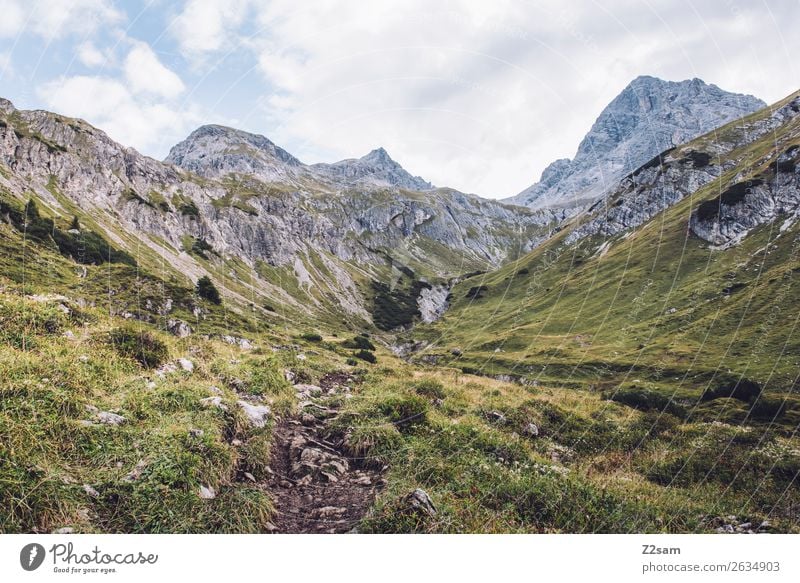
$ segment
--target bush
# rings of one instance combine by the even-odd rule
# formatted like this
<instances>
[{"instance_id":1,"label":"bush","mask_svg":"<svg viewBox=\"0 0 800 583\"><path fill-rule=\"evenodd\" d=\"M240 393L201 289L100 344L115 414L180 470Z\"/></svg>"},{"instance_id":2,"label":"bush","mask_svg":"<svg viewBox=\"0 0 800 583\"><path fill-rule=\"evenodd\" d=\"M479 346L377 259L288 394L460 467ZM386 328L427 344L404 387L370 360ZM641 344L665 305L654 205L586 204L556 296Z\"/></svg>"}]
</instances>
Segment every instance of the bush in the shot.
<instances>
[{"instance_id":1,"label":"bush","mask_svg":"<svg viewBox=\"0 0 800 583\"><path fill-rule=\"evenodd\" d=\"M753 402L750 414L753 418L769 420L775 419L783 415L786 409L786 404L785 400L779 397L771 397L761 396Z\"/></svg>"},{"instance_id":2,"label":"bush","mask_svg":"<svg viewBox=\"0 0 800 583\"><path fill-rule=\"evenodd\" d=\"M305 333L300 336L301 339L311 342L318 342L322 341L322 337L320 334L316 333Z\"/></svg>"},{"instance_id":3,"label":"bush","mask_svg":"<svg viewBox=\"0 0 800 583\"><path fill-rule=\"evenodd\" d=\"M355 357L373 364L377 362L377 358L372 352L365 350L361 350L353 354Z\"/></svg>"},{"instance_id":4,"label":"bush","mask_svg":"<svg viewBox=\"0 0 800 583\"><path fill-rule=\"evenodd\" d=\"M168 348L164 343L147 330L138 330L132 327L123 327L110 331L110 341L118 352L123 355L134 359L142 365L148 368L154 368L160 366L168 357Z\"/></svg>"},{"instance_id":5,"label":"bush","mask_svg":"<svg viewBox=\"0 0 800 583\"><path fill-rule=\"evenodd\" d=\"M379 411L391 422L400 429L411 427L425 422L428 408L428 404L426 400L416 395L410 395L408 396L395 396L391 397L379 404Z\"/></svg>"},{"instance_id":6,"label":"bush","mask_svg":"<svg viewBox=\"0 0 800 583\"><path fill-rule=\"evenodd\" d=\"M471 299L479 299L484 297L485 292L487 292L489 288L485 285L478 286L474 286L469 289L466 295L466 298Z\"/></svg>"},{"instance_id":7,"label":"bush","mask_svg":"<svg viewBox=\"0 0 800 583\"><path fill-rule=\"evenodd\" d=\"M350 366L358 366L359 363L357 359L351 357L346 359L346 364Z\"/></svg>"},{"instance_id":8,"label":"bush","mask_svg":"<svg viewBox=\"0 0 800 583\"><path fill-rule=\"evenodd\" d=\"M415 384L414 388L417 394L434 399L444 399L446 395L443 384L437 380L431 379L425 379Z\"/></svg>"},{"instance_id":9,"label":"bush","mask_svg":"<svg viewBox=\"0 0 800 583\"><path fill-rule=\"evenodd\" d=\"M372 342L365 336L360 335L350 339L344 341L342 345L346 348L375 351L376 348Z\"/></svg>"},{"instance_id":10,"label":"bush","mask_svg":"<svg viewBox=\"0 0 800 583\"><path fill-rule=\"evenodd\" d=\"M216 287L212 281L208 276L203 276L197 281L196 291L199 296L213 303L218 305L222 303L221 297Z\"/></svg>"},{"instance_id":11,"label":"bush","mask_svg":"<svg viewBox=\"0 0 800 583\"><path fill-rule=\"evenodd\" d=\"M727 397L736 399L745 402L750 402L759 397L762 390L760 384L754 381L736 376L729 376L731 377L721 379L720 385L716 388L712 389L706 389L700 398L704 401L709 401L714 399Z\"/></svg>"},{"instance_id":12,"label":"bush","mask_svg":"<svg viewBox=\"0 0 800 583\"><path fill-rule=\"evenodd\" d=\"M208 256L206 252L213 252L213 247L204 239L198 239L193 242L190 251L201 257L201 258L208 259Z\"/></svg>"},{"instance_id":13,"label":"bush","mask_svg":"<svg viewBox=\"0 0 800 583\"><path fill-rule=\"evenodd\" d=\"M635 386L621 387L606 397L615 402L621 403L636 409L643 411L649 411L656 410L665 412L679 417L685 414L684 408L675 402L668 396L651 389L640 388Z\"/></svg>"}]
</instances>

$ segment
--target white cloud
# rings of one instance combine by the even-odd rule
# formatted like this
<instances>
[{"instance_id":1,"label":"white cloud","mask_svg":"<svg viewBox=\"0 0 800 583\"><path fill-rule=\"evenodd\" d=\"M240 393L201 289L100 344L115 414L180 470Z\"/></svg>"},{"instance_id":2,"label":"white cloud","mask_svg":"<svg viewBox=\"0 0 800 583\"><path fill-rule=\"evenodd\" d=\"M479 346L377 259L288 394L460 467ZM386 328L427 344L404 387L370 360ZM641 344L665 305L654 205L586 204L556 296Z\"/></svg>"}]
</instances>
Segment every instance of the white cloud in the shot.
<instances>
[{"instance_id":1,"label":"white cloud","mask_svg":"<svg viewBox=\"0 0 800 583\"><path fill-rule=\"evenodd\" d=\"M107 62L106 56L99 50L95 46L91 41L87 41L78 46L77 51L77 55L80 62L87 67L94 68L104 64Z\"/></svg>"},{"instance_id":2,"label":"white cloud","mask_svg":"<svg viewBox=\"0 0 800 583\"><path fill-rule=\"evenodd\" d=\"M176 100L179 96L203 102L216 118L197 122L238 119L243 129L262 132L307 162L326 161L361 155L381 145L410 171L437 183L488 196L512 196L535 181L548 162L571 155L604 106L636 75L649 74L676 81L697 76L726 90L751 93L771 102L800 87L800 39L791 26L797 20L798 4L742 0L720 6L682 0L623 1L565 3L561 0L455 0L433 3L426 0L377 0L366 2L331 0L183 0L175 10L166 2L147 3L145 23L161 20L169 29L154 48L179 51L180 58L162 62L149 45L133 43L120 30L119 59L112 64L99 63L100 25L113 27L124 19L109 0L0 0L0 35L12 35L25 26L32 33L56 36L81 33L86 43L76 55L86 66L103 66L119 79L89 77L109 84L110 96L124 90L115 103L135 121L117 120L112 111L88 109L85 116L122 141L162 154L174 136L167 131L157 140L146 115L152 113L160 127L179 127L186 118ZM179 118L172 126L158 116L171 111ZM224 69L208 66L226 57ZM197 84L196 91L186 92L184 82Z\"/></svg>"},{"instance_id":3,"label":"white cloud","mask_svg":"<svg viewBox=\"0 0 800 583\"><path fill-rule=\"evenodd\" d=\"M14 0L0 0L0 34L0 38L16 36L22 29L24 25L25 15L19 2Z\"/></svg>"},{"instance_id":4,"label":"white cloud","mask_svg":"<svg viewBox=\"0 0 800 583\"><path fill-rule=\"evenodd\" d=\"M57 79L45 84L38 89L37 94L49 109L69 116L82 118L109 134L112 138L126 146L132 146L141 151L162 157L167 153L163 150L166 140L172 139L176 142L184 137L189 129L198 124L200 117L196 109L160 100L138 98L120 81L108 77L96 76L75 76Z\"/></svg>"},{"instance_id":5,"label":"white cloud","mask_svg":"<svg viewBox=\"0 0 800 583\"><path fill-rule=\"evenodd\" d=\"M408 169L435 182L490 196L512 196L535 181L544 167L555 158L570 157L604 106L634 77L645 73L676 81L697 76L731 91L753 93L767 100L776 99L800 86L797 66L791 56L800 52L800 42L786 25L789 15L764 16L764 7L756 2L739 1L735 10L671 0L658 0L633 6L622 0L564 5L560 0L478 2L457 0L442 4L419 0L356 2L272 0L254 2L247 29L230 30L235 19L205 23L217 33L244 36L270 89L249 116L275 140L306 161L329 160L360 155L381 144ZM188 2L205 7L208 21L223 2ZM202 44L207 51L228 47L216 41Z\"/></svg>"},{"instance_id":6,"label":"white cloud","mask_svg":"<svg viewBox=\"0 0 800 583\"><path fill-rule=\"evenodd\" d=\"M251 4L251 0L187 0L173 23L172 32L177 40L182 51L186 56L197 57L222 48L228 46L234 30L242 24Z\"/></svg>"},{"instance_id":7,"label":"white cloud","mask_svg":"<svg viewBox=\"0 0 800 583\"><path fill-rule=\"evenodd\" d=\"M129 85L135 93L146 93L170 99L176 97L184 91L185 87L179 76L162 64L148 44L137 41L126 57L124 65L124 72Z\"/></svg>"},{"instance_id":8,"label":"white cloud","mask_svg":"<svg viewBox=\"0 0 800 583\"><path fill-rule=\"evenodd\" d=\"M104 26L116 24L123 20L123 14L115 8L110 0L71 0L67 2L63 0L0 0L0 36L12 36L20 32L30 32L46 38L56 38L71 34L89 34Z\"/></svg>"}]
</instances>

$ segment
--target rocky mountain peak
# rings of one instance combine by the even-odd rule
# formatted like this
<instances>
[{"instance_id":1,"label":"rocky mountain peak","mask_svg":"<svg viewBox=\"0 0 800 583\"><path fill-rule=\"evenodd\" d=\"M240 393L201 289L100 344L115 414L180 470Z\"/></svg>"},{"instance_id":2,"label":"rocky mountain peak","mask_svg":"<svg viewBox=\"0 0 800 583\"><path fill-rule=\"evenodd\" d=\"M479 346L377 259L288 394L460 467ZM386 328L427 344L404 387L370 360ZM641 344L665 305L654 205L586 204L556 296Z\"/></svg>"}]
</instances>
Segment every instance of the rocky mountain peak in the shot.
<instances>
[{"instance_id":1,"label":"rocky mountain peak","mask_svg":"<svg viewBox=\"0 0 800 583\"><path fill-rule=\"evenodd\" d=\"M559 160L543 172L540 181L507 201L533 208L554 207L581 207L602 196L615 186L620 178L634 170L664 150L686 142L715 128L764 107L764 102L752 96L730 93L696 78L678 82L667 81L651 76L639 76L629 83L600 114L589 132L581 142L573 159L569 161Z\"/></svg>"},{"instance_id":2,"label":"rocky mountain peak","mask_svg":"<svg viewBox=\"0 0 800 583\"><path fill-rule=\"evenodd\" d=\"M15 111L15 107L11 101L4 98L0 98L0 112L7 114Z\"/></svg>"},{"instance_id":3,"label":"rocky mountain peak","mask_svg":"<svg viewBox=\"0 0 800 583\"><path fill-rule=\"evenodd\" d=\"M205 177L217 177L233 173L253 175L266 180L273 180L290 177L295 174L294 170L304 166L299 160L264 136L220 125L204 125L195 130L183 141L173 147L165 161Z\"/></svg>"},{"instance_id":4,"label":"rocky mountain peak","mask_svg":"<svg viewBox=\"0 0 800 583\"><path fill-rule=\"evenodd\" d=\"M382 187L396 187L414 190L429 190L434 188L432 184L418 176L413 176L391 157L382 146L357 159L347 159L331 164L314 164L314 169L337 180L343 180L351 184L356 183L365 184Z\"/></svg>"},{"instance_id":5,"label":"rocky mountain peak","mask_svg":"<svg viewBox=\"0 0 800 583\"><path fill-rule=\"evenodd\" d=\"M360 159L364 161L375 162L384 162L388 161L393 162L387 151L382 147L380 147L373 150L366 155Z\"/></svg>"}]
</instances>

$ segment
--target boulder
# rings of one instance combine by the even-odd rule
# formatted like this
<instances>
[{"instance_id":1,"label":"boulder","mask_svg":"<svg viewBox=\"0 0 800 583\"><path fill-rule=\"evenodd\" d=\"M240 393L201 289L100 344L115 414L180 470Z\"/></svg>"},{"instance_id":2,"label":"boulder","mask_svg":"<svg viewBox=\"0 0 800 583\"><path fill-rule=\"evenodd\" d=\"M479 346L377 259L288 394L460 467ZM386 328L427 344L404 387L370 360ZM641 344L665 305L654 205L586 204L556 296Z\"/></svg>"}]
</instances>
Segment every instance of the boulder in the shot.
<instances>
[{"instance_id":1,"label":"boulder","mask_svg":"<svg viewBox=\"0 0 800 583\"><path fill-rule=\"evenodd\" d=\"M192 329L189 324L182 320L178 319L168 319L166 329L172 334L179 338L184 338L188 336L192 333Z\"/></svg>"},{"instance_id":2,"label":"boulder","mask_svg":"<svg viewBox=\"0 0 800 583\"><path fill-rule=\"evenodd\" d=\"M417 488L404 498L404 502L409 509L415 513L424 514L428 516L434 516L437 512L435 506L429 496L424 490Z\"/></svg>"},{"instance_id":3,"label":"boulder","mask_svg":"<svg viewBox=\"0 0 800 583\"><path fill-rule=\"evenodd\" d=\"M252 426L259 428L264 427L267 418L271 411L269 407L265 405L255 405L239 399L238 404L244 412Z\"/></svg>"},{"instance_id":4,"label":"boulder","mask_svg":"<svg viewBox=\"0 0 800 583\"><path fill-rule=\"evenodd\" d=\"M181 358L177 361L180 368L184 371L189 372L193 372L194 368L194 363L190 360L185 358Z\"/></svg>"},{"instance_id":5,"label":"boulder","mask_svg":"<svg viewBox=\"0 0 800 583\"><path fill-rule=\"evenodd\" d=\"M523 434L530 437L535 437L539 435L539 428L535 423L529 422L523 429Z\"/></svg>"},{"instance_id":6,"label":"boulder","mask_svg":"<svg viewBox=\"0 0 800 583\"><path fill-rule=\"evenodd\" d=\"M105 411L101 411L97 413L97 418L101 423L115 426L123 423L127 420L122 416L111 412Z\"/></svg>"}]
</instances>

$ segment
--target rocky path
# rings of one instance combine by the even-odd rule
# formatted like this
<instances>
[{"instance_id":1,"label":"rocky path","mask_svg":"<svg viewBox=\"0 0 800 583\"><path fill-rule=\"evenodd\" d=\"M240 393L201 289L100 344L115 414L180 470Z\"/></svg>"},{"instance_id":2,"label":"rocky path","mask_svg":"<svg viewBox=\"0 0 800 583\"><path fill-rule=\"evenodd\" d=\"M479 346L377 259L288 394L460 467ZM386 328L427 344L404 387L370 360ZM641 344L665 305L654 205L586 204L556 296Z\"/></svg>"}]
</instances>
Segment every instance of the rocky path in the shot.
<instances>
[{"instance_id":1,"label":"rocky path","mask_svg":"<svg viewBox=\"0 0 800 583\"><path fill-rule=\"evenodd\" d=\"M295 384L300 402L300 416L281 420L275 428L270 467L272 471L268 484L276 511L272 521L275 533L341 533L351 531L366 513L377 492L384 484L380 469L372 467L346 454L342 438L335 438L329 428L330 423L338 414L335 403L351 391L354 379L346 373L331 373L322 378L319 385Z\"/></svg>"}]
</instances>

